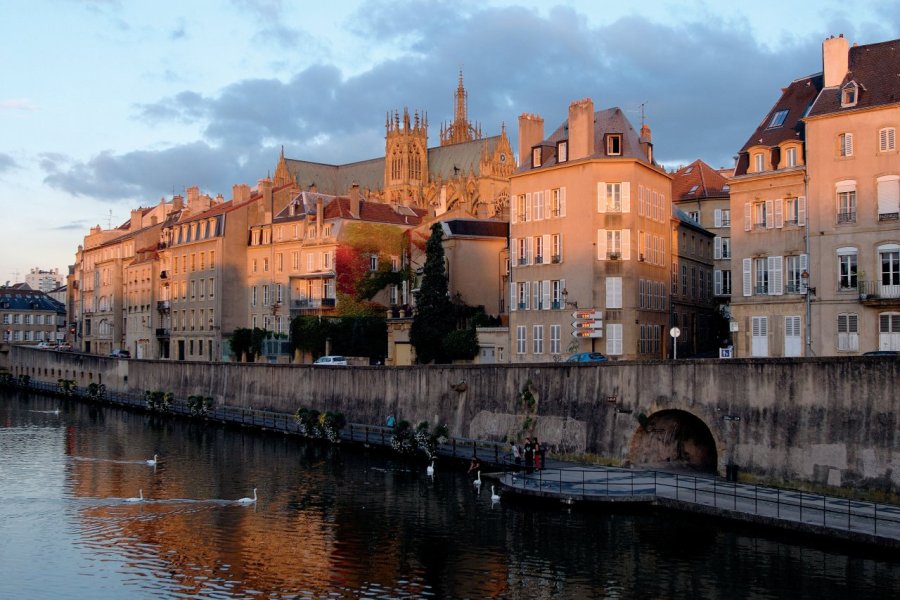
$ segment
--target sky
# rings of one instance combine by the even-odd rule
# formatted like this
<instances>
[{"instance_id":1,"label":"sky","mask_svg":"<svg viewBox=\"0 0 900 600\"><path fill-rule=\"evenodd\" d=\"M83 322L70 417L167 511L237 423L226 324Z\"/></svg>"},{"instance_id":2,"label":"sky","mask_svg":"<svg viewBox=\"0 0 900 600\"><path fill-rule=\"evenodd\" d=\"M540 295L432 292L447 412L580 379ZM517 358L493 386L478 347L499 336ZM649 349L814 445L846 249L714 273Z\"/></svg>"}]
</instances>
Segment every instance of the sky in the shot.
<instances>
[{"instance_id":1,"label":"sky","mask_svg":"<svg viewBox=\"0 0 900 600\"><path fill-rule=\"evenodd\" d=\"M635 2L528 0L379 1L199 0L0 0L0 228L0 283L22 281L30 268L66 270L90 226L117 226L128 219L132 208L153 205L196 184L203 192L228 198L235 183L255 184L274 170L282 145L287 157L336 164L383 156L385 113L405 108L428 112L430 146L438 145L440 123L451 119L459 69L463 69L471 120L480 122L485 135L497 134L504 123L516 148L518 114L540 113L549 134L566 118L569 102L590 96L597 108L621 107L637 130L643 113L653 132L656 159L671 168L700 158L716 167L731 167L735 155L791 80L821 71L821 42L841 32L853 43L865 44L900 38L900 0L758 0L749 3L649 0Z\"/></svg>"}]
</instances>

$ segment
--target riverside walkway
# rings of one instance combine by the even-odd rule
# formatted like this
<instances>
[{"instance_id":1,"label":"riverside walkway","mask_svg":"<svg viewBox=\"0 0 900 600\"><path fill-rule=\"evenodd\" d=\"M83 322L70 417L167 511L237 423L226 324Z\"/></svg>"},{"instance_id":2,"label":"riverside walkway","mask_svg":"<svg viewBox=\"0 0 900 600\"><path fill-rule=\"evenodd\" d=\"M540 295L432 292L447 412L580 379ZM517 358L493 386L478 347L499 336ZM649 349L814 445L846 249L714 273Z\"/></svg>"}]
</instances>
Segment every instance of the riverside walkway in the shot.
<instances>
[{"instance_id":1,"label":"riverside walkway","mask_svg":"<svg viewBox=\"0 0 900 600\"><path fill-rule=\"evenodd\" d=\"M729 481L713 476L583 465L550 460L546 468L532 473L508 472L499 476L503 493L557 500L564 504L594 504L624 502L638 502L804 532L900 549L900 506L883 504L811 493Z\"/></svg>"}]
</instances>

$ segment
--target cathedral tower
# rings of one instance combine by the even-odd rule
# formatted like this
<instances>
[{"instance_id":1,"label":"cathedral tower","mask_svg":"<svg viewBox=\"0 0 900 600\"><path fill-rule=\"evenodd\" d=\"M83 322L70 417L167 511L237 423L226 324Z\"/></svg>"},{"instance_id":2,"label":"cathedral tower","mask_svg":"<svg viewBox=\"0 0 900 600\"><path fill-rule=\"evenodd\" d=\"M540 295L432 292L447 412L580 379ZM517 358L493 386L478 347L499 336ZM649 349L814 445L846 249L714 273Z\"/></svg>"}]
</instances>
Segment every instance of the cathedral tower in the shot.
<instances>
[{"instance_id":1,"label":"cathedral tower","mask_svg":"<svg viewBox=\"0 0 900 600\"><path fill-rule=\"evenodd\" d=\"M398 111L387 115L386 124L385 168L384 181L385 200L407 205L422 206L424 202L422 191L428 180L427 116L423 111L421 119L417 110L411 120L408 109L404 108L402 120Z\"/></svg>"},{"instance_id":2,"label":"cathedral tower","mask_svg":"<svg viewBox=\"0 0 900 600\"><path fill-rule=\"evenodd\" d=\"M458 86L455 96L454 121L450 124L442 123L440 135L441 146L482 139L482 133L480 124L476 123L474 127L469 123L467 116L467 103L468 95L463 83L463 74L461 69L459 75Z\"/></svg>"}]
</instances>

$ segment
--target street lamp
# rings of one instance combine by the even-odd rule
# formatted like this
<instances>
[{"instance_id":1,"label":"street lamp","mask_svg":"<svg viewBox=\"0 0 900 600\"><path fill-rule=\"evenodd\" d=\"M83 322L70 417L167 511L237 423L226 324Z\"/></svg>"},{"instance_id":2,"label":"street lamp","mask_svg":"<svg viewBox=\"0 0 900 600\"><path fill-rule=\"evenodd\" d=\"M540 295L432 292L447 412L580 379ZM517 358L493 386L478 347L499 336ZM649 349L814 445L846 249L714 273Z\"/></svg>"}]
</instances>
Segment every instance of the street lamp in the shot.
<instances>
[{"instance_id":1,"label":"street lamp","mask_svg":"<svg viewBox=\"0 0 900 600\"><path fill-rule=\"evenodd\" d=\"M569 294L568 289L564 287L561 293L563 301L564 307L578 308L578 302L576 301L569 302L568 299Z\"/></svg>"}]
</instances>

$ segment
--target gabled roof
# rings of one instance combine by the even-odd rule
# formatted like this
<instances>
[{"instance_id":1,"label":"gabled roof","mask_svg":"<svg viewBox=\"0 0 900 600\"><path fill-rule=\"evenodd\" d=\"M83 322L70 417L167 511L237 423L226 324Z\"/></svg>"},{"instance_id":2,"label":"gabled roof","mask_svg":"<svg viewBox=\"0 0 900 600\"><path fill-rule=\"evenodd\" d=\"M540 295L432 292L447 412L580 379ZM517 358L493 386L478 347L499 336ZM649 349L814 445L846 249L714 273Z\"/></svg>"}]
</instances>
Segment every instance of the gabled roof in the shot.
<instances>
[{"instance_id":1,"label":"gabled roof","mask_svg":"<svg viewBox=\"0 0 900 600\"><path fill-rule=\"evenodd\" d=\"M787 140L804 141L804 129L802 119L806 114L807 110L815 100L823 85L823 77L821 73L795 80L787 87L782 89L782 95L770 110L757 128L739 151L744 154L752 146L763 146L774 147ZM788 111L780 125L772 127L773 119L777 113L784 110Z\"/></svg>"},{"instance_id":2,"label":"gabled roof","mask_svg":"<svg viewBox=\"0 0 900 600\"><path fill-rule=\"evenodd\" d=\"M360 199L360 213L358 218L352 214L350 209L351 201L348 197L334 197L324 206L323 215L324 220L340 218L355 221L383 223L414 226L420 224L427 214L427 210L399 205L400 206L368 200Z\"/></svg>"},{"instance_id":3,"label":"gabled roof","mask_svg":"<svg viewBox=\"0 0 900 600\"><path fill-rule=\"evenodd\" d=\"M810 117L900 103L900 38L889 41L873 44L854 46L849 49L848 70L840 86L823 89L810 112ZM857 101L853 107L841 108L841 89L852 80L859 86Z\"/></svg>"},{"instance_id":4,"label":"gabled roof","mask_svg":"<svg viewBox=\"0 0 900 600\"><path fill-rule=\"evenodd\" d=\"M714 169L702 160L698 159L686 166L679 169L673 174L672 187L672 199L676 202L686 200L692 200L708 198L729 198L728 180L720 174L718 170Z\"/></svg>"}]
</instances>

